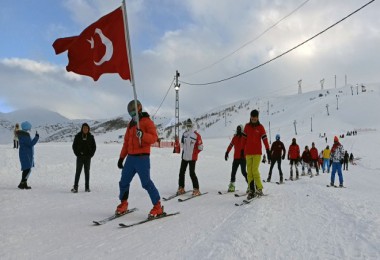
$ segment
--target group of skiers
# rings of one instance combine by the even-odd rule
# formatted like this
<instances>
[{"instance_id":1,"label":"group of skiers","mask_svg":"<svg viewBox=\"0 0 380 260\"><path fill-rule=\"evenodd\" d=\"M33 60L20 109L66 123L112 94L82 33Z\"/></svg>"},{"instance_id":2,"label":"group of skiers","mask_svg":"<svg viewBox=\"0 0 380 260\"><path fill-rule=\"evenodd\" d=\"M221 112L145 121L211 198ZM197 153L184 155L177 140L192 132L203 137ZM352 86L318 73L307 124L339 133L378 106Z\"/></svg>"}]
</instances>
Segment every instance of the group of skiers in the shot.
<instances>
[{"instance_id":1,"label":"group of skiers","mask_svg":"<svg viewBox=\"0 0 380 260\"><path fill-rule=\"evenodd\" d=\"M280 178L279 183L283 183L284 179L283 173L281 167L281 162L286 158L286 149L279 134L276 134L276 142L273 142L270 149L264 127L258 122L258 111L254 109L251 113L251 120L243 129L242 125L237 125L236 132L227 148L225 155L225 160L228 161L229 153L234 146L234 157L231 174L230 183L228 187L228 192L235 192L236 173L239 166L244 177L248 185L248 199L258 195L262 195L262 184L258 168L261 157L261 140L264 144L266 149L266 156L270 165L268 176L265 182L270 182L272 177L272 172L275 164L277 163ZM300 172L297 166L301 165L301 175L304 176L307 174L313 177L312 168L316 170L316 175L319 175L320 166L322 166L322 173L329 172L332 167L330 185L334 186L336 172L339 177L339 186L343 187L342 165L344 166L343 170L348 170L348 162L353 160L353 156L351 152L350 160L347 150L346 152L336 136L331 151L328 145L320 154L313 141L310 150L307 144L302 153L294 137L288 149L287 157L290 165L290 180L299 179ZM262 162L266 162L265 157Z\"/></svg>"},{"instance_id":2,"label":"group of skiers","mask_svg":"<svg viewBox=\"0 0 380 260\"><path fill-rule=\"evenodd\" d=\"M116 207L115 214L125 214L128 210L128 203L130 184L136 173L139 175L142 187L147 191L154 207L149 213L149 217L156 217L164 214L159 192L150 177L150 148L158 139L156 128L148 113L142 111L142 104L137 100L131 100L128 105L128 112L132 119L129 123L124 136L124 142L121 149L117 165L121 172L121 177L119 183L119 196L120 204ZM285 159L286 151L279 134L276 135L276 140L270 147L264 126L259 122L259 110L251 110L249 122L245 126L239 125L236 129L236 133L229 144L225 153L225 160L228 160L230 151L234 148L234 152L230 182L227 192L235 192L236 171L240 165L241 172L247 183L247 199L263 195L263 186L259 170L262 154L262 143L265 148L267 158L271 165L266 182L271 182L273 166L277 163L281 184L284 180L280 162ZM195 172L195 168L199 153L203 150L203 144L201 136L194 128L190 118L186 122L186 130L181 137L182 150L181 163L179 171L178 189L176 195L185 194L185 173L188 165L193 188L192 197L201 195L198 179ZM76 169L74 185L71 191L77 194L80 175L83 167L85 174L85 191L90 192L89 184L91 159L94 155L96 150L96 144L94 136L90 132L89 124L84 123L79 133L75 136L72 148L76 158ZM18 187L22 189L31 189L27 184L27 180L34 165L33 154L33 147L38 142L39 136L37 132L34 138L30 137L31 124L26 121L21 124L21 129L15 132L20 145L19 154L22 172L22 179ZM319 174L318 157L318 152L313 142L311 150L307 145L301 156L299 147L294 137L288 151L287 157L290 162L290 180L293 180L293 167L295 171L295 179L299 178L298 164L302 162L302 175L305 175L305 169L312 177L311 167L315 167L317 176ZM332 162L331 185L335 182L335 173L338 172L340 186L343 186L342 164L345 157L345 151L336 136L331 151L327 147L323 152L324 161L322 165L323 172L329 171L329 155Z\"/></svg>"}]
</instances>

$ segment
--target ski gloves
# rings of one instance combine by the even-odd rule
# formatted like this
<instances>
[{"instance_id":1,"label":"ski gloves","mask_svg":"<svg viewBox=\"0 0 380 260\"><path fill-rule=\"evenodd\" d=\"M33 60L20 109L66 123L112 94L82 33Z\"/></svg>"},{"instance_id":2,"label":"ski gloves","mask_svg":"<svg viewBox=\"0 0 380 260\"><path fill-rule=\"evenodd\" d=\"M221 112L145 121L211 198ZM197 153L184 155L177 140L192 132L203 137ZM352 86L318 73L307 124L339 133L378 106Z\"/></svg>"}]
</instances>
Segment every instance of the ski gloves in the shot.
<instances>
[{"instance_id":1,"label":"ski gloves","mask_svg":"<svg viewBox=\"0 0 380 260\"><path fill-rule=\"evenodd\" d=\"M227 161L229 156L228 152L226 152L225 155L225 161Z\"/></svg>"},{"instance_id":2,"label":"ski gloves","mask_svg":"<svg viewBox=\"0 0 380 260\"><path fill-rule=\"evenodd\" d=\"M119 158L117 165L119 169L123 169L123 162L124 158Z\"/></svg>"},{"instance_id":3,"label":"ski gloves","mask_svg":"<svg viewBox=\"0 0 380 260\"><path fill-rule=\"evenodd\" d=\"M268 162L271 161L271 154L269 149L266 150Z\"/></svg>"}]
</instances>

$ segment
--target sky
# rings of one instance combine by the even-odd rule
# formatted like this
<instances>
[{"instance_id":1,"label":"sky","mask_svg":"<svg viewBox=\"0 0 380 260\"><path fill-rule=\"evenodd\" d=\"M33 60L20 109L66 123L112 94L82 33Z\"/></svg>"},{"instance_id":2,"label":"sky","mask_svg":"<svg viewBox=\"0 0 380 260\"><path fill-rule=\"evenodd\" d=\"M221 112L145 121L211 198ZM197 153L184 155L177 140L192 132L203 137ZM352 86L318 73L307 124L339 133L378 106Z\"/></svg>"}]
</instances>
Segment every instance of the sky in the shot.
<instances>
[{"instance_id":1,"label":"sky","mask_svg":"<svg viewBox=\"0 0 380 260\"><path fill-rule=\"evenodd\" d=\"M338 25L284 56L241 76L216 84L196 86L185 83L206 83L224 79L251 69L283 53L313 36L369 2L360 0L322 0L252 1L248 0L234 1L188 0L180 1L168 0L162 1L126 0L128 16L132 56L136 86L137 96L146 111L155 116L174 117L175 91L172 84L176 70L180 71L180 117L192 117L223 104L230 103L244 98L263 97L297 93L300 79L303 92L320 89L320 81L324 79L324 89L347 84L363 84L380 82L378 70L380 63L380 19L378 19L379 1L375 1ZM33 107L42 107L57 112L70 119L101 119L125 114L127 104L134 97L130 82L122 80L117 74L103 75L96 83L88 77L66 72L67 52L56 56L51 44L58 38L78 35L89 25L121 5L121 1L84 0L28 1L17 1L3 0L0 12L0 28L2 32L0 48L0 113Z\"/></svg>"},{"instance_id":2,"label":"sky","mask_svg":"<svg viewBox=\"0 0 380 260\"><path fill-rule=\"evenodd\" d=\"M278 132L287 150L294 136L302 150L313 142L319 151L332 144L333 137L357 129L357 135L344 137L339 139L344 148L356 158L356 165L349 164L348 171L343 171L344 188L328 188L331 174L323 173L315 177L302 176L296 181L287 181L282 185L275 184L279 179L277 165L273 168L272 183L263 183L263 191L267 196L255 200L248 205L237 207L246 197L235 198L233 194L218 195L218 191L226 191L230 182L233 151L230 152L228 161L223 157L237 125L248 120L245 114L232 112L231 123L225 124L224 117L210 127L198 129L202 137L204 150L197 156L196 171L201 191L209 194L183 202L178 202L177 198L167 201L161 201L167 213L180 211L179 215L125 229L119 228L119 223L131 224L145 219L153 205L136 174L131 183L128 202L130 208L137 207L137 211L100 226L93 226L93 220L101 220L112 215L119 202L118 198L120 173L116 165L122 144L110 141L124 133L125 129L94 134L98 149L91 160L90 183L90 193L84 191L84 173L80 177L78 193L70 193L74 180L76 160L72 150L72 139L65 142L43 142L44 135L43 126L38 129L41 138L34 148L35 165L27 182L32 190L19 190L17 186L22 178L17 150L13 148L12 139L0 144L0 259L36 259L40 260L61 259L177 259L196 260L200 259L247 260L255 259L334 260L342 259L359 260L380 260L380 222L379 179L380 113L372 113L379 108L380 84L367 87L367 91L352 95L349 87L340 88L323 97L318 97L317 91L296 95L277 97L270 116L260 113L260 120L269 133L267 118L272 120L272 137ZM177 191L181 155L172 153L172 148L153 148L150 155L151 177L163 199ZM248 186L238 168L235 185L238 194L243 194ZM267 179L270 164L261 163L259 169L262 179ZM281 164L284 178L288 179L290 175L289 161L285 159ZM296 137L288 115L294 115L298 123ZM191 179L187 171L185 181L185 190L193 190ZM334 109L335 93L340 93L339 109ZM257 99L253 98L248 104L249 110L255 106ZM315 125L310 132L309 120L312 114ZM330 105L330 116L324 110L326 102ZM318 136L321 132L326 134L328 141ZM203 120L210 123L216 119L210 117ZM296 105L297 98L302 105ZM35 128L30 132L33 138ZM336 175L335 184L339 183Z\"/></svg>"}]
</instances>

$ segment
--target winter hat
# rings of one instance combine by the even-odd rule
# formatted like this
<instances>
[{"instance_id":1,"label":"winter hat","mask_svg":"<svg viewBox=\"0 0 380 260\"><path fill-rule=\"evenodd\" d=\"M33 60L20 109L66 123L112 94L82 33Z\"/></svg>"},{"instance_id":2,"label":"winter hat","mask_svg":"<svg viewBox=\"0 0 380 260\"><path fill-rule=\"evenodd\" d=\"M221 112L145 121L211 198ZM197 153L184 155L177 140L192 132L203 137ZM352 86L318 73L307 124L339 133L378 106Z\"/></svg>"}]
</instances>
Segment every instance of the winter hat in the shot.
<instances>
[{"instance_id":1,"label":"winter hat","mask_svg":"<svg viewBox=\"0 0 380 260\"><path fill-rule=\"evenodd\" d=\"M25 121L21 123L21 129L25 131L30 131L32 127L32 125L27 121Z\"/></svg>"},{"instance_id":2,"label":"winter hat","mask_svg":"<svg viewBox=\"0 0 380 260\"><path fill-rule=\"evenodd\" d=\"M275 139L278 140L280 140L280 134L276 134L276 135Z\"/></svg>"},{"instance_id":3,"label":"winter hat","mask_svg":"<svg viewBox=\"0 0 380 260\"><path fill-rule=\"evenodd\" d=\"M339 142L339 140L337 136L334 136L334 142Z\"/></svg>"},{"instance_id":4,"label":"winter hat","mask_svg":"<svg viewBox=\"0 0 380 260\"><path fill-rule=\"evenodd\" d=\"M258 117L259 115L259 111L255 109L251 111L250 116L253 117Z\"/></svg>"},{"instance_id":5,"label":"winter hat","mask_svg":"<svg viewBox=\"0 0 380 260\"><path fill-rule=\"evenodd\" d=\"M188 127L192 127L193 124L190 118L188 120L187 118L186 125Z\"/></svg>"}]
</instances>

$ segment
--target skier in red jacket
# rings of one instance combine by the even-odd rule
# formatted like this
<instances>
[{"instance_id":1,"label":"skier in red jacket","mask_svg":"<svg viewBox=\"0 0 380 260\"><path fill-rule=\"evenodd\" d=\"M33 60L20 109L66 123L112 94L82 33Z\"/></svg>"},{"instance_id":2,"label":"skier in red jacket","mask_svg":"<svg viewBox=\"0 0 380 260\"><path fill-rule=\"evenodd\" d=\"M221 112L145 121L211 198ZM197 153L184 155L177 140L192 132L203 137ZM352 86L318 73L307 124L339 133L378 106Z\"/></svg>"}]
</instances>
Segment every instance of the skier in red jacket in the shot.
<instances>
[{"instance_id":1,"label":"skier in red jacket","mask_svg":"<svg viewBox=\"0 0 380 260\"><path fill-rule=\"evenodd\" d=\"M288 160L290 160L290 180L293 180L293 164L296 171L296 179L300 178L299 177L298 165L300 158L300 150L298 145L296 142L296 138L294 138L292 139L292 143L289 147L288 152Z\"/></svg>"},{"instance_id":2,"label":"skier in red jacket","mask_svg":"<svg viewBox=\"0 0 380 260\"><path fill-rule=\"evenodd\" d=\"M252 110L250 114L250 122L245 125L244 132L247 135L243 137L243 144L245 156L247 164L247 177L250 191L249 191L247 199L251 199L257 195L263 195L262 191L263 187L261 179L259 170L259 166L261 161L262 149L262 143L263 141L266 151L268 160L270 160L270 154L269 145L265 129L263 125L259 121L259 110Z\"/></svg>"},{"instance_id":3,"label":"skier in red jacket","mask_svg":"<svg viewBox=\"0 0 380 260\"><path fill-rule=\"evenodd\" d=\"M233 192L235 191L235 187L236 173L239 166L240 166L241 172L245 179L248 184L248 182L246 168L246 161L244 155L244 149L242 146L242 140L244 135L245 135L242 131L243 126L239 125L236 129L236 133L232 139L231 142L227 148L227 150L225 154L225 159L227 162L229 154L229 153L232 149L233 146L234 148L234 159L232 165L232 169L229 187L228 188L228 192Z\"/></svg>"},{"instance_id":4,"label":"skier in red jacket","mask_svg":"<svg viewBox=\"0 0 380 260\"><path fill-rule=\"evenodd\" d=\"M310 150L311 160L310 165L311 169L313 167L315 167L316 171L316 176L320 175L319 174L319 165L318 160L319 162L319 156L317 148L316 149L315 144L316 143L312 142L312 148ZM310 177L313 177L313 173L312 172Z\"/></svg>"}]
</instances>

